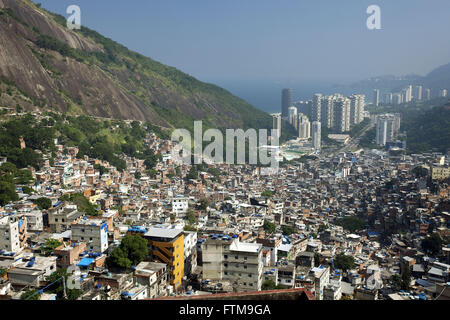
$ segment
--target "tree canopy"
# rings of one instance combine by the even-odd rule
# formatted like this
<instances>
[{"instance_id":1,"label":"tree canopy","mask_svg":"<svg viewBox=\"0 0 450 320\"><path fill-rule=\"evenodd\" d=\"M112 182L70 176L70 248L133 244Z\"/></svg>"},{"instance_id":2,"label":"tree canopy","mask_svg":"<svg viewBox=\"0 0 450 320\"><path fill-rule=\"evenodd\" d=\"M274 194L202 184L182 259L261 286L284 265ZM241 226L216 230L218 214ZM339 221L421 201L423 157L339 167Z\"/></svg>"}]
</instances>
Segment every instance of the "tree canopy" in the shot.
<instances>
[{"instance_id":1,"label":"tree canopy","mask_svg":"<svg viewBox=\"0 0 450 320\"><path fill-rule=\"evenodd\" d=\"M112 267L116 267L122 269L128 269L132 267L130 266L136 265L148 257L148 244L147 240L142 237L138 235L126 235L122 240L120 246L115 248L107 259L107 265Z\"/></svg>"}]
</instances>

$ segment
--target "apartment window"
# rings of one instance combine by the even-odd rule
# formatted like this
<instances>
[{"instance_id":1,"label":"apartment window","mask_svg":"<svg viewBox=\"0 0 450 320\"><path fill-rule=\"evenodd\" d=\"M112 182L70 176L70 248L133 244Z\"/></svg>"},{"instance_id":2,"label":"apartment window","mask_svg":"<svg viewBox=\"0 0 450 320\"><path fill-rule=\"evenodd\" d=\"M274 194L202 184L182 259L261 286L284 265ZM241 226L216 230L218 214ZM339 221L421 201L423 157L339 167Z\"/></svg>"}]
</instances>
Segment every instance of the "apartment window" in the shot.
<instances>
[{"instance_id":1,"label":"apartment window","mask_svg":"<svg viewBox=\"0 0 450 320\"><path fill-rule=\"evenodd\" d=\"M248 266L244 265L244 269L247 269L247 267Z\"/></svg>"},{"instance_id":2,"label":"apartment window","mask_svg":"<svg viewBox=\"0 0 450 320\"><path fill-rule=\"evenodd\" d=\"M248 277L251 278L252 276L252 274L249 274Z\"/></svg>"},{"instance_id":3,"label":"apartment window","mask_svg":"<svg viewBox=\"0 0 450 320\"><path fill-rule=\"evenodd\" d=\"M238 256L235 256L236 261L238 258Z\"/></svg>"},{"instance_id":4,"label":"apartment window","mask_svg":"<svg viewBox=\"0 0 450 320\"><path fill-rule=\"evenodd\" d=\"M224 259L227 259L228 257L228 255L224 255Z\"/></svg>"},{"instance_id":5,"label":"apartment window","mask_svg":"<svg viewBox=\"0 0 450 320\"><path fill-rule=\"evenodd\" d=\"M224 267L228 267L228 264L226 263L225 262Z\"/></svg>"},{"instance_id":6,"label":"apartment window","mask_svg":"<svg viewBox=\"0 0 450 320\"><path fill-rule=\"evenodd\" d=\"M228 275L228 272L225 271L224 274L227 275Z\"/></svg>"},{"instance_id":7,"label":"apartment window","mask_svg":"<svg viewBox=\"0 0 450 320\"><path fill-rule=\"evenodd\" d=\"M246 255L244 258L245 262L247 259Z\"/></svg>"}]
</instances>

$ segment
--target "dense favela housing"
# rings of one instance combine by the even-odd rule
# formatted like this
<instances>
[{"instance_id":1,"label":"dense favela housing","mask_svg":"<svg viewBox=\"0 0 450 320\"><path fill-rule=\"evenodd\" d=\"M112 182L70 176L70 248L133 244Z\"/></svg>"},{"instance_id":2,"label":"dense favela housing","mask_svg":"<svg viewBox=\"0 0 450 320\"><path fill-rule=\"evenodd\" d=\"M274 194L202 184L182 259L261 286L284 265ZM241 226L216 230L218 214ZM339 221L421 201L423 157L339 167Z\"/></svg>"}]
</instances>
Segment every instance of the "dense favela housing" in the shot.
<instances>
[{"instance_id":1,"label":"dense favela housing","mask_svg":"<svg viewBox=\"0 0 450 320\"><path fill-rule=\"evenodd\" d=\"M169 138L143 123L123 121L116 128L140 137L145 153L125 150L109 158L99 151L101 145L79 146L68 143L64 135L52 136L51 147L30 150L39 155L38 165L21 166L18 159L1 156L2 194L0 212L0 300L79 300L220 299L246 297L293 298L314 300L406 300L449 299L449 215L450 209L449 156L441 153L393 154L383 149L362 149L358 151L314 152L296 159L281 162L277 174L267 175L256 165L203 164L185 165L174 162L171 153L173 145ZM11 140L23 154L34 142L25 134ZM58 127L47 113L29 113L35 124L44 121L48 127ZM11 112L7 121L25 116ZM379 116L378 127L384 121L395 117ZM88 120L100 126L103 120Z\"/></svg>"}]
</instances>

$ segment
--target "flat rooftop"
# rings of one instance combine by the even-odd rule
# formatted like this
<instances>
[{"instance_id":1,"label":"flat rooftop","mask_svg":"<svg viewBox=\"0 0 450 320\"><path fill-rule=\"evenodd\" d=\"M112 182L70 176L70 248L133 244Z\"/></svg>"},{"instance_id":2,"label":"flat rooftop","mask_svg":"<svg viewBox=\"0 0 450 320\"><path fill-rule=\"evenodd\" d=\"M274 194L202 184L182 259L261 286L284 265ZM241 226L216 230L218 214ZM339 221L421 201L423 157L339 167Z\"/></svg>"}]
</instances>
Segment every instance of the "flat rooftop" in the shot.
<instances>
[{"instance_id":1,"label":"flat rooftop","mask_svg":"<svg viewBox=\"0 0 450 320\"><path fill-rule=\"evenodd\" d=\"M154 228L149 228L147 232L143 235L147 237L163 238L167 238L172 239L178 236L183 231L180 229L174 229L160 228L156 228L152 227Z\"/></svg>"},{"instance_id":2,"label":"flat rooftop","mask_svg":"<svg viewBox=\"0 0 450 320\"><path fill-rule=\"evenodd\" d=\"M233 241L230 245L230 250L233 251L246 252L257 253L262 248L262 244L254 243L246 243L235 241Z\"/></svg>"}]
</instances>

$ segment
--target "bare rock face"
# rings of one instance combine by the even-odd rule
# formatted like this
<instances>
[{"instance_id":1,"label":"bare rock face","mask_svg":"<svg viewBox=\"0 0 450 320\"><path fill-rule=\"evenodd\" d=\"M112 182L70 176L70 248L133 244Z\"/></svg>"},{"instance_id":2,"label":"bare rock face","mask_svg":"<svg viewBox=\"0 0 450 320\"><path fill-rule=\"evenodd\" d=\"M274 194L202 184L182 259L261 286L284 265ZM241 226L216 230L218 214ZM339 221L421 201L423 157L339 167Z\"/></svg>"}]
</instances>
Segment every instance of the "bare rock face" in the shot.
<instances>
[{"instance_id":1,"label":"bare rock face","mask_svg":"<svg viewBox=\"0 0 450 320\"><path fill-rule=\"evenodd\" d=\"M255 108L221 88L201 82L177 70L130 51L124 47L84 27L81 31L73 31L66 28L61 21L57 22L58 17L42 9L38 8L29 0L0 0L0 88L9 86L27 102L22 104L27 109L37 108L110 118L141 120L168 127L178 127L197 119L203 119L209 126L234 128L241 127L271 127L270 116ZM0 94L0 105L10 104L18 99L5 94ZM43 36L50 42L43 44Z\"/></svg>"}]
</instances>

